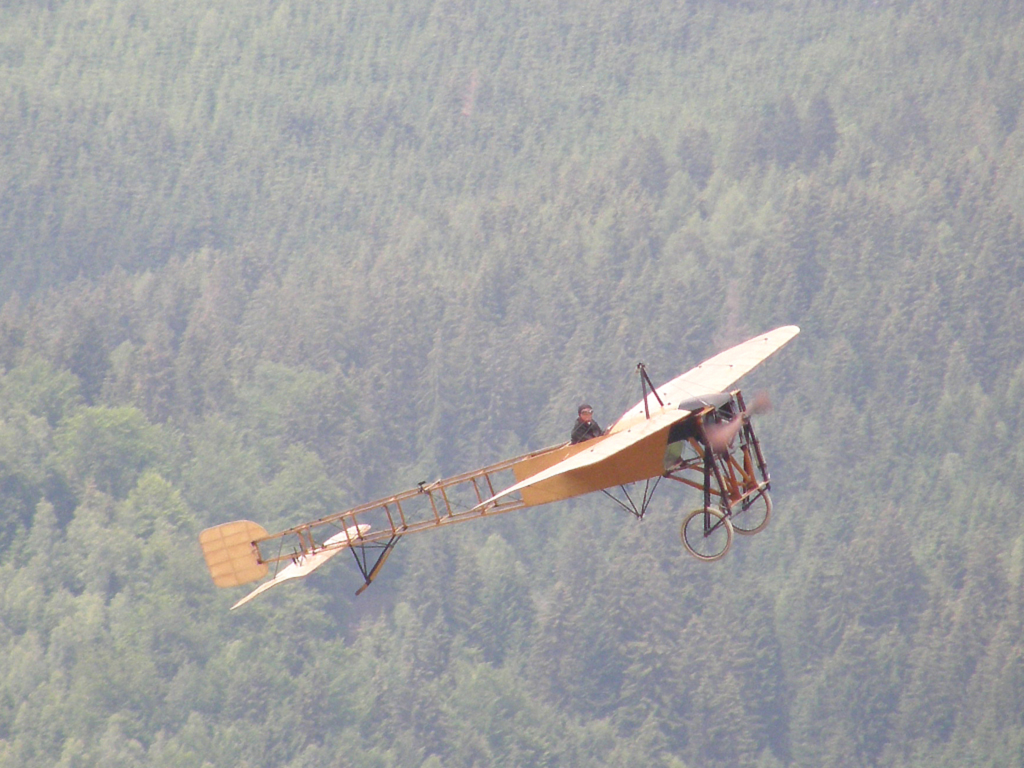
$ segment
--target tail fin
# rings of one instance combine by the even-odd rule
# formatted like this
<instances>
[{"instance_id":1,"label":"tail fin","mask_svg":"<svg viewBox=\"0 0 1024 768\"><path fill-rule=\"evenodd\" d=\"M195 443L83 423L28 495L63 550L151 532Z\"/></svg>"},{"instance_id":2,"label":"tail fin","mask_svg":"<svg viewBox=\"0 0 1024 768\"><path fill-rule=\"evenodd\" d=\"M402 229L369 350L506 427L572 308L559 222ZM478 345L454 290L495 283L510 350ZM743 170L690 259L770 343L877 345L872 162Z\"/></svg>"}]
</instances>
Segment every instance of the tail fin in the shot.
<instances>
[{"instance_id":1,"label":"tail fin","mask_svg":"<svg viewBox=\"0 0 1024 768\"><path fill-rule=\"evenodd\" d=\"M262 526L250 521L242 520L211 527L201 532L199 539L208 568L216 586L221 587L237 586L261 579L269 573L268 564L260 562L257 549L254 542L267 536L267 532Z\"/></svg>"}]
</instances>

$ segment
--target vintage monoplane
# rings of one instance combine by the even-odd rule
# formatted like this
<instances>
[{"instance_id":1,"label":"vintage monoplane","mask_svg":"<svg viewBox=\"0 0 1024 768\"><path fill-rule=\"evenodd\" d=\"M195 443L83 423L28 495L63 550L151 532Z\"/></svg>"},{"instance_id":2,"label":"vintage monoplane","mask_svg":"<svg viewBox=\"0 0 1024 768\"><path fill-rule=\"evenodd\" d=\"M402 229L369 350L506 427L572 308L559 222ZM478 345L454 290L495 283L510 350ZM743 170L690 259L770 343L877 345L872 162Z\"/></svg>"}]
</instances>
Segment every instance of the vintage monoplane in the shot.
<instances>
[{"instance_id":1,"label":"vintage monoplane","mask_svg":"<svg viewBox=\"0 0 1024 768\"><path fill-rule=\"evenodd\" d=\"M680 527L683 545L693 556L710 562L726 555L735 533L754 534L766 528L772 509L769 471L749 417L760 409L755 403L748 408L740 391L729 387L800 333L798 327L785 325L718 354L659 388L654 388L643 364L637 364L643 398L600 436L578 444L564 443L445 479L419 484L416 488L271 534L258 524L244 519L203 530L199 539L210 574L218 587L235 587L265 578L273 565L277 574L231 606L235 609L282 582L308 575L345 549L351 551L364 580L356 595L372 583L399 540L409 534L601 491L641 520L661 479L667 478L702 491L703 504L685 516Z\"/></svg>"}]
</instances>

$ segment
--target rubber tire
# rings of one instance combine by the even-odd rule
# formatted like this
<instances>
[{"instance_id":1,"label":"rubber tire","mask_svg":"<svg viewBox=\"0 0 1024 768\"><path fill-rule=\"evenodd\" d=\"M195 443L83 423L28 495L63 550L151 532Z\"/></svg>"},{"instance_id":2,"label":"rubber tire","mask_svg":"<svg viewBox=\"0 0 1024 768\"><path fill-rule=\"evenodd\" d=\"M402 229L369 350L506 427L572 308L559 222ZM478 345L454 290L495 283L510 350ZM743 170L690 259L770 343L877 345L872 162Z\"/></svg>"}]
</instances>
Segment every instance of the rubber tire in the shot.
<instances>
[{"instance_id":1,"label":"rubber tire","mask_svg":"<svg viewBox=\"0 0 1024 768\"><path fill-rule=\"evenodd\" d=\"M683 545L691 555L701 560L709 562L721 559L728 551L733 541L733 527L731 522L720 510L713 508L700 508L688 513L681 526L680 533ZM706 514L714 519L711 524L712 528L710 534L705 534L704 529L705 520L701 518Z\"/></svg>"},{"instance_id":2,"label":"rubber tire","mask_svg":"<svg viewBox=\"0 0 1024 768\"><path fill-rule=\"evenodd\" d=\"M754 496L750 508L741 511L737 505L733 507L730 516L734 531L741 535L752 535L760 532L767 526L771 516L772 508L772 503L768 490L762 490L758 495Z\"/></svg>"}]
</instances>

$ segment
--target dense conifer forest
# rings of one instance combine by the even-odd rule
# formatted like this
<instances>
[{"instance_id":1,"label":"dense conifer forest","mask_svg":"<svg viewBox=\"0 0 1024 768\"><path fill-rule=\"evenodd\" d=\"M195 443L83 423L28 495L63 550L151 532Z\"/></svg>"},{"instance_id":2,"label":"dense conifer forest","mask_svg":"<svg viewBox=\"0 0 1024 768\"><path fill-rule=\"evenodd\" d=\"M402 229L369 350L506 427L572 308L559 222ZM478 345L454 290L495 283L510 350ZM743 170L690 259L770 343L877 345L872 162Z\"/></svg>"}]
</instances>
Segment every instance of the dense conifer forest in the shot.
<instances>
[{"instance_id":1,"label":"dense conifer forest","mask_svg":"<svg viewBox=\"0 0 1024 768\"><path fill-rule=\"evenodd\" d=\"M403 0L363 4L301 0L9 0L0 11L0 768L392 767L951 768L1024 766L1024 48L1024 4L1016 0L560 0ZM414 537L400 544L377 582L357 599L358 572L344 560L230 613L242 591L213 588L196 542L201 528L242 517L282 527L565 439L583 398L605 424L638 399L637 360L663 381L748 335L793 322L804 333L742 385L771 392L775 408L757 422L772 471L776 511L768 528L711 565L685 555L677 526L697 499L670 488L640 523L595 496Z\"/></svg>"}]
</instances>

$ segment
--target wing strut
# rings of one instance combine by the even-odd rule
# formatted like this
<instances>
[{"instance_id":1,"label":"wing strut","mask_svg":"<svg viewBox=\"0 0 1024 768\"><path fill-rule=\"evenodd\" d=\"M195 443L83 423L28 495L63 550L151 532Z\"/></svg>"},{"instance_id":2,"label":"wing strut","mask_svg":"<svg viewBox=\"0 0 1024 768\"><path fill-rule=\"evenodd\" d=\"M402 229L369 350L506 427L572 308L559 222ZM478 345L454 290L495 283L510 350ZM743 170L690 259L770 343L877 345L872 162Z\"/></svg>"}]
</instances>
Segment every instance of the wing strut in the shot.
<instances>
[{"instance_id":1,"label":"wing strut","mask_svg":"<svg viewBox=\"0 0 1024 768\"><path fill-rule=\"evenodd\" d=\"M650 420L650 409L648 399L648 388L657 400L660 406L664 407L664 403L661 398L651 380L646 370L644 362L638 362L637 367L641 380L642 395L646 418Z\"/></svg>"},{"instance_id":2,"label":"wing strut","mask_svg":"<svg viewBox=\"0 0 1024 768\"><path fill-rule=\"evenodd\" d=\"M367 544L351 548L358 567L364 579L364 584L354 593L358 596L371 584L391 553L401 536L394 535L385 543ZM370 557L369 550L380 552L373 565L369 566Z\"/></svg>"},{"instance_id":3,"label":"wing strut","mask_svg":"<svg viewBox=\"0 0 1024 768\"><path fill-rule=\"evenodd\" d=\"M624 501L607 489L601 489L602 493L626 511L635 516L638 520L642 520L653 497L659 483L662 478L660 476L645 480L642 497L638 505L631 496L626 485L618 486L626 501Z\"/></svg>"}]
</instances>

